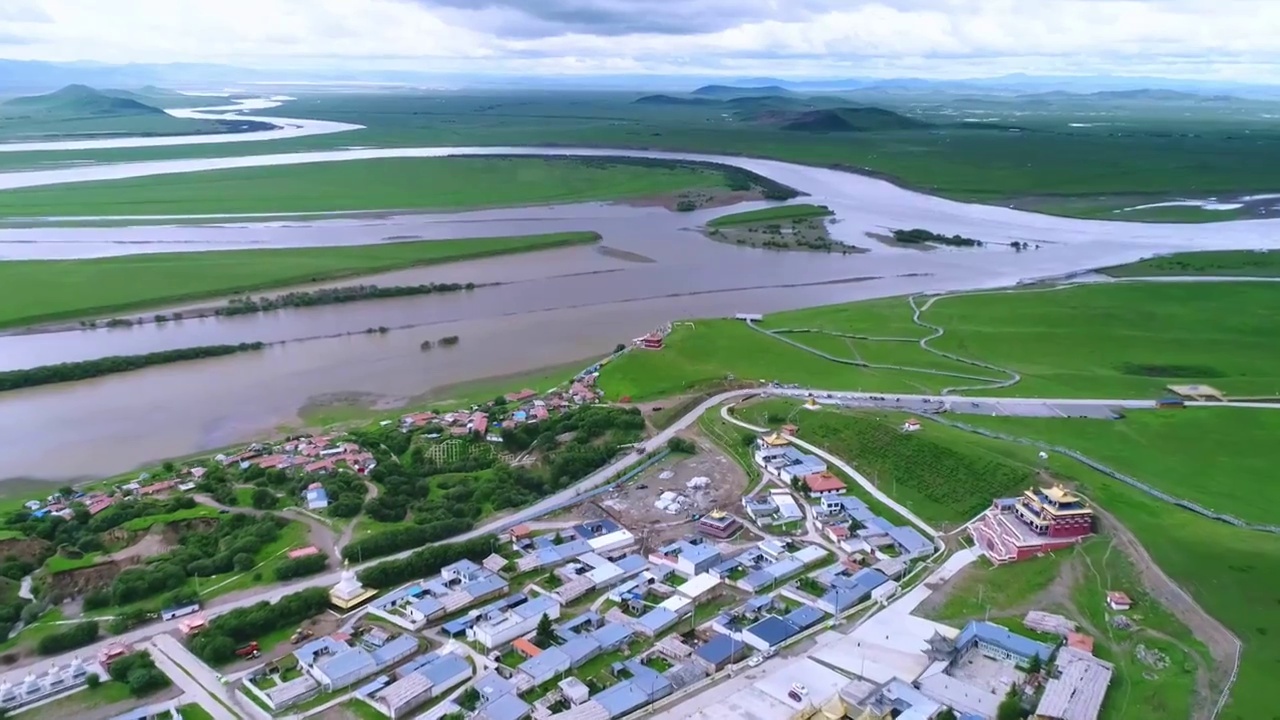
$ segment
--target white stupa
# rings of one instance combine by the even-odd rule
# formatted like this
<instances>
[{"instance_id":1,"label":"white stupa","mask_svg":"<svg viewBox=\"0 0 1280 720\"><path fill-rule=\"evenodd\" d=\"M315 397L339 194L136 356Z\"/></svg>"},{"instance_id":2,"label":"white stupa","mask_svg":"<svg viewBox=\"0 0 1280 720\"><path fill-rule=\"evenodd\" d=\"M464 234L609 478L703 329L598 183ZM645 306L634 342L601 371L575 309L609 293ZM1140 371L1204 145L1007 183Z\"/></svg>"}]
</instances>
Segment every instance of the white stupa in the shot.
<instances>
[{"instance_id":1,"label":"white stupa","mask_svg":"<svg viewBox=\"0 0 1280 720\"><path fill-rule=\"evenodd\" d=\"M339 582L329 592L330 603L345 611L352 609L375 595L377 591L365 588L349 565L349 560L344 565Z\"/></svg>"}]
</instances>

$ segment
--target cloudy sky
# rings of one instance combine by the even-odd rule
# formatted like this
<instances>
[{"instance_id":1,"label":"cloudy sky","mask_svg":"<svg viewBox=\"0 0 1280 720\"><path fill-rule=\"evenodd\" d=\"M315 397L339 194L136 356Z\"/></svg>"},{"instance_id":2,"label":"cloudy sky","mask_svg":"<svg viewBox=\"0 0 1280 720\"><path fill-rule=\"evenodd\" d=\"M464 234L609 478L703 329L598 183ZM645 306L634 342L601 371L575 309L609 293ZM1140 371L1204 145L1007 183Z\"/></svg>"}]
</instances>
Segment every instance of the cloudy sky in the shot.
<instances>
[{"instance_id":1,"label":"cloudy sky","mask_svg":"<svg viewBox=\"0 0 1280 720\"><path fill-rule=\"evenodd\" d=\"M1280 75L1280 0L648 0L0 0L0 58L37 60L121 62L210 62L279 69L329 67L489 73L638 73L802 77L869 76L972 77L1017 72L1040 74L1118 74L1271 81Z\"/></svg>"}]
</instances>

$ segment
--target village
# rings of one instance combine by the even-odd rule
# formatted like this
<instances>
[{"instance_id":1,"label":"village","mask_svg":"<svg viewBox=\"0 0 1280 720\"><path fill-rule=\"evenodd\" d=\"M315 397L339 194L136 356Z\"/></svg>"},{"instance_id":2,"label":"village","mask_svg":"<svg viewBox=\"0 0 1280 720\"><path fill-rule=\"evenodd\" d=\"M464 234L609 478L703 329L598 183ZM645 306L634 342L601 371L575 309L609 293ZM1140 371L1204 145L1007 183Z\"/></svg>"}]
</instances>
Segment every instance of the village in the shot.
<instances>
[{"instance_id":1,"label":"village","mask_svg":"<svg viewBox=\"0 0 1280 720\"><path fill-rule=\"evenodd\" d=\"M1045 611L1030 612L1018 628L976 619L956 628L912 614L935 587L981 556L999 566L1070 548L1096 532L1090 505L1059 486L1032 488L1017 498L997 498L952 541L883 504L802 441L802 428L792 423L755 437L748 451L752 474L691 434L677 452L667 448L584 500L533 521L512 523L495 538L487 554L463 558L397 587L368 587L349 566L326 591L324 612L301 620L291 634L248 639L235 648L233 661L215 669L183 649L182 666L197 663L262 717L320 715L339 705L359 704L387 718L608 720L652 712L663 718L795 717L906 718L922 720L997 718L1006 702L1033 709L1036 720L1095 720L1113 674L1111 664L1092 655L1092 641L1070 619ZM447 412L415 412L381 426L439 444L458 439L501 445L504 433L598 401L591 369L556 393L514 392L483 405ZM331 506L326 484L368 475L378 466L373 451L339 433L256 444L212 460L225 469L287 472L305 487L294 502L312 514ZM0 708L19 710L77 686L139 648L113 642L94 658L0 680ZM160 479L145 476L110 489L28 503L32 515L66 513L78 501L94 516L116 503L195 491L211 466L193 465ZM199 602L164 609L160 619L178 623L170 637L193 646L212 623ZM1129 597L1117 590L1108 599L1112 613L1129 611ZM312 544L289 549L290 560L324 554ZM920 432L920 422L910 419L900 432Z\"/></svg>"}]
</instances>

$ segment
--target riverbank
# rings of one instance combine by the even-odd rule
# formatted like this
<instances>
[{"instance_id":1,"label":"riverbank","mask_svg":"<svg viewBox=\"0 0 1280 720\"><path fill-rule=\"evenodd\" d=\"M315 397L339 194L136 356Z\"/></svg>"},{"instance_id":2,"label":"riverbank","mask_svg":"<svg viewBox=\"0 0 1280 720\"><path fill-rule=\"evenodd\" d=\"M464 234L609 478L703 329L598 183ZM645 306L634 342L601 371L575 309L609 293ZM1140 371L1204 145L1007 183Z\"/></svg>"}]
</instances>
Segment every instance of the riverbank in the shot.
<instances>
[{"instance_id":1,"label":"riverbank","mask_svg":"<svg viewBox=\"0 0 1280 720\"><path fill-rule=\"evenodd\" d=\"M380 245L289 249L267 249L147 254L75 260L39 260L0 262L0 328L11 328L8 334L61 321L97 318L128 311L169 307L183 303L303 284L363 276L413 267L593 243L601 238L595 232L565 232L539 235L388 243Z\"/></svg>"},{"instance_id":2,"label":"riverbank","mask_svg":"<svg viewBox=\"0 0 1280 720\"><path fill-rule=\"evenodd\" d=\"M62 363L12 371L0 372L0 393L52 384L80 381L154 366L205 358L219 357L242 352L251 352L263 349L263 342L234 345L202 346L131 356L113 356L85 361Z\"/></svg>"}]
</instances>

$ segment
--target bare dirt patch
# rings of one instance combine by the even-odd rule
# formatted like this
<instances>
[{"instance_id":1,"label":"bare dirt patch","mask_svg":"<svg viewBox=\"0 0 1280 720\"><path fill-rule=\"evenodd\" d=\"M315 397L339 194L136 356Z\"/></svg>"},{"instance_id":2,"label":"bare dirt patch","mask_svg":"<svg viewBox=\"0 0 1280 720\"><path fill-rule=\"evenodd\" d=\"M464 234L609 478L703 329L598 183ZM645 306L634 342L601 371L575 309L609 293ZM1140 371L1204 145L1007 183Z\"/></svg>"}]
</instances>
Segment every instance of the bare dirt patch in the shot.
<instances>
[{"instance_id":1,"label":"bare dirt patch","mask_svg":"<svg viewBox=\"0 0 1280 720\"><path fill-rule=\"evenodd\" d=\"M108 558L114 561L120 561L132 558L144 558L162 554L168 551L173 545L166 537L165 528L157 524L136 543L110 554Z\"/></svg>"},{"instance_id":2,"label":"bare dirt patch","mask_svg":"<svg viewBox=\"0 0 1280 720\"><path fill-rule=\"evenodd\" d=\"M647 542L650 547L681 537L694 531L694 516L706 514L714 510L735 511L740 505L740 499L746 488L747 476L738 464L715 448L711 443L693 437L698 444L698 453L691 456L673 456L651 468L623 488L610 493L599 500L600 507ZM684 499L675 513L655 507L664 492L674 492ZM703 477L708 481L703 488L689 487L689 482Z\"/></svg>"}]
</instances>

